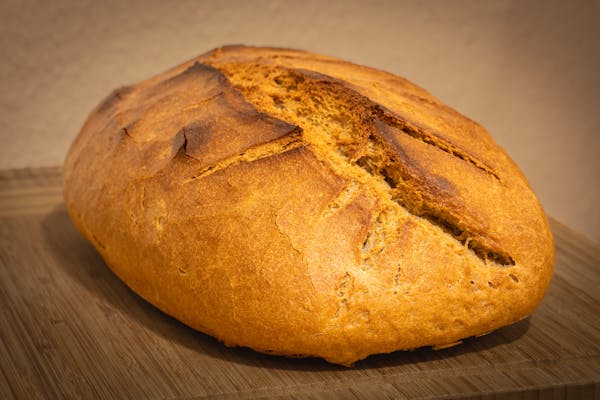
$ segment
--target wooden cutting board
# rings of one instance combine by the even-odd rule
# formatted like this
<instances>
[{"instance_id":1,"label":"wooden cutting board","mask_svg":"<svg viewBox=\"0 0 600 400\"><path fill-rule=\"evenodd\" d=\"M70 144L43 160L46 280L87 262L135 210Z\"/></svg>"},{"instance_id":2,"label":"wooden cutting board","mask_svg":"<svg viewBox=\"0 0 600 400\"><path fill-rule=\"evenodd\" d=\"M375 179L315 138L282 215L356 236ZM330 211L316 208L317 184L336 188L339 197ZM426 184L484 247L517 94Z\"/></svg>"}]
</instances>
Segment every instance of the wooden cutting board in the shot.
<instances>
[{"instance_id":1,"label":"wooden cutting board","mask_svg":"<svg viewBox=\"0 0 600 400\"><path fill-rule=\"evenodd\" d=\"M121 398L144 399L267 398L448 398L452 397L487 398L600 398L600 247L552 219L557 251L554 276L545 300L531 317L478 339L468 339L460 346L438 351L428 349L373 356L351 368L334 366L317 359L289 359L259 354L247 349L229 349L210 337L192 330L143 301L114 276L93 248L78 233L69 220L62 201L60 168L0 171L0 372L0 398Z\"/></svg>"}]
</instances>

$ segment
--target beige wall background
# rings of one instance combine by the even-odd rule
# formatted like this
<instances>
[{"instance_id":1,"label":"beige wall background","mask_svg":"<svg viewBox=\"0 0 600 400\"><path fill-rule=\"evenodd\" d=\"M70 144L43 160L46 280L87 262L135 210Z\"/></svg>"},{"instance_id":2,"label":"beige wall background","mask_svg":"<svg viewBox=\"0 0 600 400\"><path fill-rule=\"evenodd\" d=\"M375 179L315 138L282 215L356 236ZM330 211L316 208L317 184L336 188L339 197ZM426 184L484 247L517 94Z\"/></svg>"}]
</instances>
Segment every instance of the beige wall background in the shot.
<instances>
[{"instance_id":1,"label":"beige wall background","mask_svg":"<svg viewBox=\"0 0 600 400\"><path fill-rule=\"evenodd\" d=\"M216 46L234 43L295 47L331 55L397 73L428 89L440 99L484 125L524 171L549 214L600 243L600 179L600 1L512 1L508 0L408 1L265 1L24 1L0 1L0 169L59 165L90 110L116 86L136 82Z\"/></svg>"}]
</instances>

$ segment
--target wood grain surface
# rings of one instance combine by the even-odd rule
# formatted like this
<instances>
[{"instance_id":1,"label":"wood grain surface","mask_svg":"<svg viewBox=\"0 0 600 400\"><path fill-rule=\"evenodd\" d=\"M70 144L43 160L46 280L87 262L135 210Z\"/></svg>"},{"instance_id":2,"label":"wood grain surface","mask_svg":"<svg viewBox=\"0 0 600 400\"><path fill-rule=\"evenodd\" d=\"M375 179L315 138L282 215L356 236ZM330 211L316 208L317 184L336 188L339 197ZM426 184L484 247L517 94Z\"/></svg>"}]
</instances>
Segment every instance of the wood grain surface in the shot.
<instances>
[{"instance_id":1,"label":"wood grain surface","mask_svg":"<svg viewBox=\"0 0 600 400\"><path fill-rule=\"evenodd\" d=\"M554 277L544 301L531 317L483 337L468 339L460 346L438 351L428 349L373 356L350 368L335 366L318 359L289 359L258 354L248 349L229 349L210 337L192 330L148 304L126 287L107 267L91 245L80 236L68 218L62 201L60 168L0 171L0 398L121 398L146 399L296 398L300 399L359 398L406 398L551 399L562 398L587 399L600 398L600 247L552 219L557 249Z\"/></svg>"}]
</instances>

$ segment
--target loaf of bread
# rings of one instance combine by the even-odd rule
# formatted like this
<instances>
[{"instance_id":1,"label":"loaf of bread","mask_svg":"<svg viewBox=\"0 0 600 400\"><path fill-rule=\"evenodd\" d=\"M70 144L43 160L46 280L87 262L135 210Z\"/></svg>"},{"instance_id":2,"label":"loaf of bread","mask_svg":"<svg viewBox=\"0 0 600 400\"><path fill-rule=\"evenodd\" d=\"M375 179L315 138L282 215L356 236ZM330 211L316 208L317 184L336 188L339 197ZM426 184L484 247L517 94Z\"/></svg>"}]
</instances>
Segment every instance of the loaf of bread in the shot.
<instances>
[{"instance_id":1,"label":"loaf of bread","mask_svg":"<svg viewBox=\"0 0 600 400\"><path fill-rule=\"evenodd\" d=\"M297 357L314 356L347 366L372 354L428 346L439 348L455 344L465 337L484 334L528 316L543 297L553 272L554 246L546 216L521 171L484 129L415 85L390 73L311 53L286 49L229 46L214 50L141 83L117 89L94 109L69 151L65 164L64 192L68 211L79 231L90 240L115 274L144 299L191 327L215 337L229 346L247 346L260 352Z\"/></svg>"}]
</instances>

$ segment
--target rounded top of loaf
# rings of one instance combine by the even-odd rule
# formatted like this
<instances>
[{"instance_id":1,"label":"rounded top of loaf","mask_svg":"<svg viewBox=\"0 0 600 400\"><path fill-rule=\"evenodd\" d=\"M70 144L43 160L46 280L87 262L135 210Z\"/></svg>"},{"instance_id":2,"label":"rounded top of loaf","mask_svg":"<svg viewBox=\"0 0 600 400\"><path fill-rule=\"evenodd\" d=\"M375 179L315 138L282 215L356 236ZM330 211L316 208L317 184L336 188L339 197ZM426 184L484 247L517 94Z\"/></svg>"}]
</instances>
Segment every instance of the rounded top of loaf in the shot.
<instances>
[{"instance_id":1,"label":"rounded top of loaf","mask_svg":"<svg viewBox=\"0 0 600 400\"><path fill-rule=\"evenodd\" d=\"M522 173L484 129L407 80L382 71L307 52L287 49L227 46L209 52L141 83L115 90L92 113L69 152L65 165L65 199L70 215L81 232L94 244L109 266L136 293L188 325L216 337L230 345L247 346L263 352L296 356L318 356L346 366L371 354L430 345L441 346L512 323L528 315L541 300L551 277L554 248L545 214Z\"/></svg>"}]
</instances>

